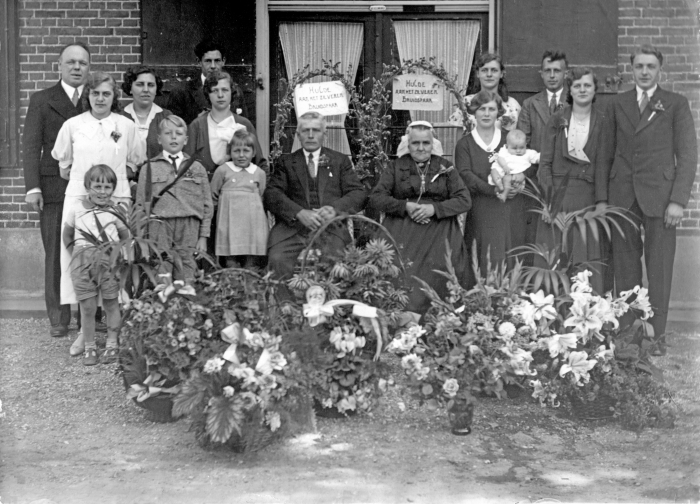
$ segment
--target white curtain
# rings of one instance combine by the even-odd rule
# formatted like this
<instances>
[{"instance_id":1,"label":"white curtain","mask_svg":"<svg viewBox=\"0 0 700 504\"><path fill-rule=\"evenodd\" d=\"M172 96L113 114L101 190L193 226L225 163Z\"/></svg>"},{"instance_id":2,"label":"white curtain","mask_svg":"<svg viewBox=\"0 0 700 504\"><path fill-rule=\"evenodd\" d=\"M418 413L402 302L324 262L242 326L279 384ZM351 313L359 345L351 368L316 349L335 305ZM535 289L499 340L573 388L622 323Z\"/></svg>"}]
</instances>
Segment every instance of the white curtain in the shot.
<instances>
[{"instance_id":1,"label":"white curtain","mask_svg":"<svg viewBox=\"0 0 700 504\"><path fill-rule=\"evenodd\" d=\"M345 74L351 67L350 81L354 83L364 40L364 26L360 23L337 23L299 22L295 23L281 23L279 33L287 74L289 79L306 65L310 65L310 70L323 68L323 60L335 63L340 62L339 71ZM347 135L344 128L346 114L326 117L328 128L325 145L350 156L350 149ZM306 82L322 82L332 80L326 77L319 76ZM300 144L295 136L293 150L299 149Z\"/></svg>"},{"instance_id":2,"label":"white curtain","mask_svg":"<svg viewBox=\"0 0 700 504\"><path fill-rule=\"evenodd\" d=\"M458 88L466 91L480 27L479 21L457 20L448 21L394 21L394 25L400 60L415 59L434 56L437 64L443 64L448 74L456 80ZM453 95L445 89L443 108L439 111L411 111L411 120L428 120L436 127L436 133L443 146L445 157L452 158L456 141L462 136L462 128L450 124L448 120L456 101Z\"/></svg>"}]
</instances>

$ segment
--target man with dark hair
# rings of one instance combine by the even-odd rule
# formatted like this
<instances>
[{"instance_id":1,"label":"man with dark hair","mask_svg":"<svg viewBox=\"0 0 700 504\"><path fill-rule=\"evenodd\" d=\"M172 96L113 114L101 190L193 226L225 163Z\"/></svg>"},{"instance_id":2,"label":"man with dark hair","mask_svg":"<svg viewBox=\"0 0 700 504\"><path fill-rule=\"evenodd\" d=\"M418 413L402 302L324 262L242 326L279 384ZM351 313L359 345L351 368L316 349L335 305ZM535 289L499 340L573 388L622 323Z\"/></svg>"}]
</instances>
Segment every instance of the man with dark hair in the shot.
<instances>
[{"instance_id":1,"label":"man with dark hair","mask_svg":"<svg viewBox=\"0 0 700 504\"><path fill-rule=\"evenodd\" d=\"M547 49L542 56L540 73L545 89L525 100L518 118L517 128L525 133L527 147L540 153L546 125L553 113L566 105L564 86L568 63L565 53ZM534 243L536 239L537 226L539 221L538 214L528 211L526 222L526 243ZM532 256L525 256L525 265L532 265L533 260ZM529 199L527 205L528 210L534 206L535 201ZM536 165L533 175L537 173Z\"/></svg>"},{"instance_id":2,"label":"man with dark hair","mask_svg":"<svg viewBox=\"0 0 700 504\"><path fill-rule=\"evenodd\" d=\"M90 69L90 50L83 42L76 41L63 47L59 53L58 63L61 79L55 86L36 92L31 96L24 127L23 140L24 175L26 191L26 201L33 210L39 213L41 235L45 251L45 299L47 312L51 325L50 335L56 337L66 336L70 320L70 305L60 305L60 285L61 271L60 262L61 220L67 181L61 178L58 163L51 155L57 134L66 120L83 112L81 98Z\"/></svg>"},{"instance_id":3,"label":"man with dark hair","mask_svg":"<svg viewBox=\"0 0 700 504\"><path fill-rule=\"evenodd\" d=\"M203 112L209 109L209 105L203 92L203 85L206 77L216 71L221 71L225 63L224 47L219 43L205 38L194 49L197 61L201 68L201 72L199 76L193 79L188 79L173 88L167 101L166 109L185 120L188 125ZM231 111L240 115L248 117L247 109L242 89L236 84L232 82L232 92Z\"/></svg>"},{"instance_id":4,"label":"man with dark hair","mask_svg":"<svg viewBox=\"0 0 700 504\"><path fill-rule=\"evenodd\" d=\"M663 355L666 351L665 332L672 280L676 241L676 228L683 216L683 211L689 200L698 160L696 131L688 101L681 95L661 88L658 84L663 63L663 54L652 45L644 45L630 56L635 88L612 99L606 113L603 164L601 168L608 183L607 194L601 201L627 209L640 227L636 228L625 221L620 222L624 234L614 232L612 241L616 288L618 293L642 285L642 254L645 260L648 282L649 300L655 315L650 320L657 341L656 354ZM642 241L641 228L645 231Z\"/></svg>"}]
</instances>

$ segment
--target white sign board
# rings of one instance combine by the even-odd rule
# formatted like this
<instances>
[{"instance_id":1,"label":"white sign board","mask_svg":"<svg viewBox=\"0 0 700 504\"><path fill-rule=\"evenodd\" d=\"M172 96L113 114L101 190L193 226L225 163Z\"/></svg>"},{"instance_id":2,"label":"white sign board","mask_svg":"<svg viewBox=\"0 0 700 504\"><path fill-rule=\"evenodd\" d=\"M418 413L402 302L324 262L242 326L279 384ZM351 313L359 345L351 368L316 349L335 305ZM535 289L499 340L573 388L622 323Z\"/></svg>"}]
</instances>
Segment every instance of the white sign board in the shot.
<instances>
[{"instance_id":1,"label":"white sign board","mask_svg":"<svg viewBox=\"0 0 700 504\"><path fill-rule=\"evenodd\" d=\"M395 110L442 110L443 106L444 92L444 87L440 81L433 75L422 75L408 74L394 77L393 81L392 102L392 108Z\"/></svg>"},{"instance_id":2,"label":"white sign board","mask_svg":"<svg viewBox=\"0 0 700 504\"><path fill-rule=\"evenodd\" d=\"M332 82L312 83L297 85L294 93L295 109L298 118L307 112L317 112L325 116L348 114L348 101L346 89L341 81L333 81Z\"/></svg>"}]
</instances>

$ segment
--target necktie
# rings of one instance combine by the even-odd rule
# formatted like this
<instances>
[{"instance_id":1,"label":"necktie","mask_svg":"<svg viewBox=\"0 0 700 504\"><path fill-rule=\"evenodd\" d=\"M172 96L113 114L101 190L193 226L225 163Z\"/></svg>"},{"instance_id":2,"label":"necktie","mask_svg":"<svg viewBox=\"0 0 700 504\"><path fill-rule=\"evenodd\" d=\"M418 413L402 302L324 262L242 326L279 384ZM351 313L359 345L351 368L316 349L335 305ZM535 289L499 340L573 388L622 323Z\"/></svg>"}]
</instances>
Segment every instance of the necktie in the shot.
<instances>
[{"instance_id":1,"label":"necktie","mask_svg":"<svg viewBox=\"0 0 700 504\"><path fill-rule=\"evenodd\" d=\"M557 99L556 94L553 93L550 101L549 106L550 114L554 114L556 110L557 103Z\"/></svg>"},{"instance_id":2,"label":"necktie","mask_svg":"<svg viewBox=\"0 0 700 504\"><path fill-rule=\"evenodd\" d=\"M71 100L74 106L77 106L79 99L79 95L78 90L76 87L74 90L74 93Z\"/></svg>"},{"instance_id":3,"label":"necktie","mask_svg":"<svg viewBox=\"0 0 700 504\"><path fill-rule=\"evenodd\" d=\"M308 162L308 170L311 177L311 178L315 179L316 177L316 173L315 164L313 158L313 153L309 153Z\"/></svg>"},{"instance_id":4,"label":"necktie","mask_svg":"<svg viewBox=\"0 0 700 504\"><path fill-rule=\"evenodd\" d=\"M639 104L640 112L642 114L643 114L649 103L648 93L645 90L642 95L642 98Z\"/></svg>"},{"instance_id":5,"label":"necktie","mask_svg":"<svg viewBox=\"0 0 700 504\"><path fill-rule=\"evenodd\" d=\"M178 158L179 157L170 155L169 157L174 168L177 170L177 160Z\"/></svg>"}]
</instances>

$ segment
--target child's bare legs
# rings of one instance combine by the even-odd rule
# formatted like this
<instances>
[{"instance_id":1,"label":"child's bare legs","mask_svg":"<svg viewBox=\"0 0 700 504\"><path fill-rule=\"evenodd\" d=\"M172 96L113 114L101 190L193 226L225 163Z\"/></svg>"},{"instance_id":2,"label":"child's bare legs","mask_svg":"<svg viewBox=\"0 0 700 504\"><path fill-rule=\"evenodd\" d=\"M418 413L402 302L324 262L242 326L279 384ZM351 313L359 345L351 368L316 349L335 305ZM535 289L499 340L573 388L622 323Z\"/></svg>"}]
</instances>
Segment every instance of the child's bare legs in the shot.
<instances>
[{"instance_id":1,"label":"child's bare legs","mask_svg":"<svg viewBox=\"0 0 700 504\"><path fill-rule=\"evenodd\" d=\"M95 315L97 307L97 295L79 302L81 315L81 326L85 351L83 359L83 364L87 366L94 365L98 363L95 340Z\"/></svg>"},{"instance_id":2,"label":"child's bare legs","mask_svg":"<svg viewBox=\"0 0 700 504\"><path fill-rule=\"evenodd\" d=\"M508 174L503 176L501 182L502 182L503 190L497 194L498 199L504 202L506 201L512 185L512 175Z\"/></svg>"},{"instance_id":3,"label":"child's bare legs","mask_svg":"<svg viewBox=\"0 0 700 504\"><path fill-rule=\"evenodd\" d=\"M118 333L121 315L119 306L118 299L103 299L103 309L106 313L107 335L106 348L116 348L118 344Z\"/></svg>"}]
</instances>

